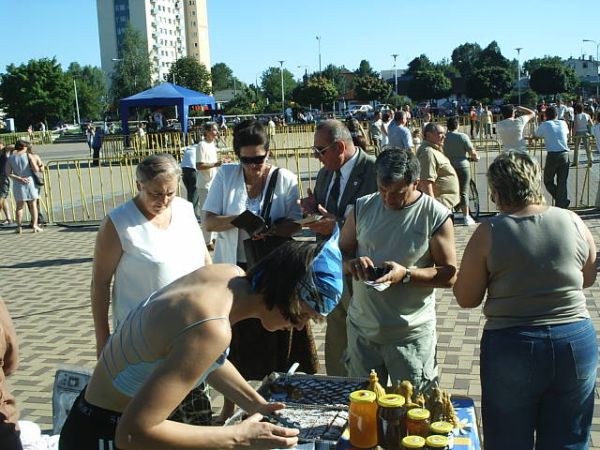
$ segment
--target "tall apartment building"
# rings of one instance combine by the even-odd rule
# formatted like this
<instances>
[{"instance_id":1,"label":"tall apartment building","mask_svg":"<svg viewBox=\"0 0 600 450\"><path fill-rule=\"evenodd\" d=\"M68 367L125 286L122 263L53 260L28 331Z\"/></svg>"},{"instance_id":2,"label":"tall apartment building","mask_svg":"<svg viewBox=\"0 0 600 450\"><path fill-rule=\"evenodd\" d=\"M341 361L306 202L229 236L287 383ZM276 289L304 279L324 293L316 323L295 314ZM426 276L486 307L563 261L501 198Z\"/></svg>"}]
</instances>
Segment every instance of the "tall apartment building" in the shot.
<instances>
[{"instance_id":1,"label":"tall apartment building","mask_svg":"<svg viewBox=\"0 0 600 450\"><path fill-rule=\"evenodd\" d=\"M194 57L210 71L210 59L207 9L206 0L97 0L97 5L102 69L108 75L114 70L115 60L119 58L118 49L128 23L141 32L148 44L148 51L152 66L152 82L162 82L170 67L177 59L186 56Z\"/></svg>"}]
</instances>

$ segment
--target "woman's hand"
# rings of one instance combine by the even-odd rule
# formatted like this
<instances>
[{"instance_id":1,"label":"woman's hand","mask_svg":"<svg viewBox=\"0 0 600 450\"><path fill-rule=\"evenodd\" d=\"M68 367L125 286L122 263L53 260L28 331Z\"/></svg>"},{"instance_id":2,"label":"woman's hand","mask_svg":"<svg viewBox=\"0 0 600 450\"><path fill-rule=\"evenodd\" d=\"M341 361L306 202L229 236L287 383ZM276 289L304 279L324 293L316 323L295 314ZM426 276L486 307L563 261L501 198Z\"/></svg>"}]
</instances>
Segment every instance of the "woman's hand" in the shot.
<instances>
[{"instance_id":1,"label":"woman's hand","mask_svg":"<svg viewBox=\"0 0 600 450\"><path fill-rule=\"evenodd\" d=\"M266 422L260 422L264 415L257 413L251 416L240 424L236 426L239 432L237 438L238 444L235 448L269 449L274 448L291 448L297 445L299 430L286 428Z\"/></svg>"},{"instance_id":2,"label":"woman's hand","mask_svg":"<svg viewBox=\"0 0 600 450\"><path fill-rule=\"evenodd\" d=\"M285 404L280 402L270 402L272 403L268 403L257 405L257 406L253 411L253 412L268 416L268 415L272 415L275 412L281 410L285 408Z\"/></svg>"},{"instance_id":3,"label":"woman's hand","mask_svg":"<svg viewBox=\"0 0 600 450\"><path fill-rule=\"evenodd\" d=\"M30 183L30 181L28 177L17 177L17 181L21 182L21 183L26 185Z\"/></svg>"}]
</instances>

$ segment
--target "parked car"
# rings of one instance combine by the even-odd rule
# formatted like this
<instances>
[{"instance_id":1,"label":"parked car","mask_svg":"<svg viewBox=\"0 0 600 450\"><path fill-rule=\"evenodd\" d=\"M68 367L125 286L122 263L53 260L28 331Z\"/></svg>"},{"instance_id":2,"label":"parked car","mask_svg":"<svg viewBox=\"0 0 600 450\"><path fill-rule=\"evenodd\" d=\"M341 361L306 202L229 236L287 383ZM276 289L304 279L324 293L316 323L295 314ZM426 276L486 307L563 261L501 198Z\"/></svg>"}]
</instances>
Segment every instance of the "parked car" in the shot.
<instances>
[{"instance_id":1,"label":"parked car","mask_svg":"<svg viewBox=\"0 0 600 450\"><path fill-rule=\"evenodd\" d=\"M382 104L384 103L377 105L375 109L377 111L382 111L380 112L387 111L392 111L395 109L393 105L389 104Z\"/></svg>"},{"instance_id":2,"label":"parked car","mask_svg":"<svg viewBox=\"0 0 600 450\"><path fill-rule=\"evenodd\" d=\"M371 105L365 104L361 104L363 105L356 105L350 108L348 112L348 114L354 117L360 116L361 117L366 117L368 114L373 112L373 108Z\"/></svg>"}]
</instances>

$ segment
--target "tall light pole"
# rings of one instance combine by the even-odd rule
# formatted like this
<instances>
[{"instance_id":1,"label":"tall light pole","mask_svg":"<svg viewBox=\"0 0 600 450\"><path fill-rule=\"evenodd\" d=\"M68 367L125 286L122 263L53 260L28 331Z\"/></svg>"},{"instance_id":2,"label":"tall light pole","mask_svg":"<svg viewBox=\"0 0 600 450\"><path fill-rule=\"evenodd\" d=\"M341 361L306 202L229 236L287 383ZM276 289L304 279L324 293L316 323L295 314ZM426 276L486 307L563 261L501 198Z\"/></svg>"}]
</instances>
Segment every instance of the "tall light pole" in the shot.
<instances>
[{"instance_id":1,"label":"tall light pole","mask_svg":"<svg viewBox=\"0 0 600 450\"><path fill-rule=\"evenodd\" d=\"M520 82L521 78L520 59L520 51L524 48L516 48L514 49L518 52L517 71L517 78L518 98L518 104L521 105L521 86Z\"/></svg>"},{"instance_id":2,"label":"tall light pole","mask_svg":"<svg viewBox=\"0 0 600 450\"><path fill-rule=\"evenodd\" d=\"M73 77L74 92L76 107L77 119L77 123L78 125L81 124L80 113L78 99L77 87L75 78Z\"/></svg>"},{"instance_id":3,"label":"tall light pole","mask_svg":"<svg viewBox=\"0 0 600 450\"><path fill-rule=\"evenodd\" d=\"M397 70L397 66L396 62L398 55L399 54L393 54L391 55L394 59L394 76L395 94L398 95L398 85Z\"/></svg>"},{"instance_id":4,"label":"tall light pole","mask_svg":"<svg viewBox=\"0 0 600 450\"><path fill-rule=\"evenodd\" d=\"M322 72L321 59L321 36L316 36L316 40L318 41L318 50L319 66L319 70L320 74Z\"/></svg>"},{"instance_id":5,"label":"tall light pole","mask_svg":"<svg viewBox=\"0 0 600 450\"><path fill-rule=\"evenodd\" d=\"M285 118L285 105L284 88L283 69L283 63L286 61L282 60L279 60L280 67L281 85L282 105L282 109L283 115Z\"/></svg>"},{"instance_id":6,"label":"tall light pole","mask_svg":"<svg viewBox=\"0 0 600 450\"><path fill-rule=\"evenodd\" d=\"M599 43L594 40L587 39L583 39L583 42L590 42L595 44L596 46L596 102L598 102L600 97L599 94L600 77L599 68L599 51L600 43Z\"/></svg>"}]
</instances>

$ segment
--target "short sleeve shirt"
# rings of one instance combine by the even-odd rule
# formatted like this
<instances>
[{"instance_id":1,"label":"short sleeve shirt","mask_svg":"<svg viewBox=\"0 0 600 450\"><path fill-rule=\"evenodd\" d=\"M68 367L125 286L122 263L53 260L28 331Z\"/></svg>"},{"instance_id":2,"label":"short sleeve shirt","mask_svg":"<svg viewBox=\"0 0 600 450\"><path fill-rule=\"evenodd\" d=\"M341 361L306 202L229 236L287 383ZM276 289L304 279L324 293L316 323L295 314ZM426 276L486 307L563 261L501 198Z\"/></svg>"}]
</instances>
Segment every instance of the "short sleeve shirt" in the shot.
<instances>
[{"instance_id":1,"label":"short sleeve shirt","mask_svg":"<svg viewBox=\"0 0 600 450\"><path fill-rule=\"evenodd\" d=\"M196 163L204 163L213 164L218 162L217 148L215 142L207 143L209 142L202 141L197 145L196 156ZM198 171L198 185L202 188L209 189L218 168L214 167L213 168Z\"/></svg>"}]
</instances>

